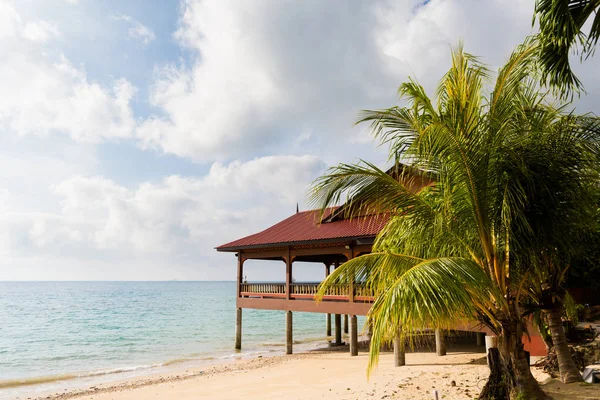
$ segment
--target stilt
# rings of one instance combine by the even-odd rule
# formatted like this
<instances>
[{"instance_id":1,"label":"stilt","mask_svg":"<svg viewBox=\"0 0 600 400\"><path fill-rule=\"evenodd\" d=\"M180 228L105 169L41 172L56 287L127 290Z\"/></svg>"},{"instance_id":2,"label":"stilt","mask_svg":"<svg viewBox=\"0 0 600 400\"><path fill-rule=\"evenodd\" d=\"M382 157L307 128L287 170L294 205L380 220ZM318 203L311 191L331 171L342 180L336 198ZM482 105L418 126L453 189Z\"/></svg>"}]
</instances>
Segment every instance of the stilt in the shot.
<instances>
[{"instance_id":1,"label":"stilt","mask_svg":"<svg viewBox=\"0 0 600 400\"><path fill-rule=\"evenodd\" d=\"M347 334L349 333L349 331L348 316L346 313L344 316L344 333Z\"/></svg>"},{"instance_id":2,"label":"stilt","mask_svg":"<svg viewBox=\"0 0 600 400\"><path fill-rule=\"evenodd\" d=\"M485 333L479 332L477 332L476 335L476 342L477 346L483 346L485 343Z\"/></svg>"},{"instance_id":3,"label":"stilt","mask_svg":"<svg viewBox=\"0 0 600 400\"><path fill-rule=\"evenodd\" d=\"M436 329L435 332L436 352L437 356L442 356L446 355L446 348L443 331L440 329Z\"/></svg>"},{"instance_id":4,"label":"stilt","mask_svg":"<svg viewBox=\"0 0 600 400\"><path fill-rule=\"evenodd\" d=\"M341 320L341 315L339 314L335 314L335 344L337 345L341 345L342 343Z\"/></svg>"},{"instance_id":5,"label":"stilt","mask_svg":"<svg viewBox=\"0 0 600 400\"><path fill-rule=\"evenodd\" d=\"M371 319L369 319L367 323L367 333L366 331L367 336L367 340L370 346L373 334L373 320Z\"/></svg>"},{"instance_id":6,"label":"stilt","mask_svg":"<svg viewBox=\"0 0 600 400\"><path fill-rule=\"evenodd\" d=\"M496 336L485 336L485 340L486 354L487 356L489 354L489 350L492 348L497 348L497 343L498 341ZM488 358L488 363L489 361L489 356Z\"/></svg>"},{"instance_id":7,"label":"stilt","mask_svg":"<svg viewBox=\"0 0 600 400\"><path fill-rule=\"evenodd\" d=\"M326 336L331 336L331 331L332 333L331 326L331 314L326 314Z\"/></svg>"},{"instance_id":8,"label":"stilt","mask_svg":"<svg viewBox=\"0 0 600 400\"><path fill-rule=\"evenodd\" d=\"M353 314L350 318L350 355L353 356L357 356L358 354L358 333L357 316Z\"/></svg>"},{"instance_id":9,"label":"stilt","mask_svg":"<svg viewBox=\"0 0 600 400\"><path fill-rule=\"evenodd\" d=\"M292 354L293 352L293 333L292 312L287 310L286 315L286 354Z\"/></svg>"},{"instance_id":10,"label":"stilt","mask_svg":"<svg viewBox=\"0 0 600 400\"><path fill-rule=\"evenodd\" d=\"M397 367L406 365L405 364L405 347L401 341L399 335L394 338L393 344L394 350L394 358L395 366Z\"/></svg>"},{"instance_id":11,"label":"stilt","mask_svg":"<svg viewBox=\"0 0 600 400\"><path fill-rule=\"evenodd\" d=\"M236 316L235 337L235 349L240 350L241 348L242 325L242 308L237 308L236 312Z\"/></svg>"}]
</instances>

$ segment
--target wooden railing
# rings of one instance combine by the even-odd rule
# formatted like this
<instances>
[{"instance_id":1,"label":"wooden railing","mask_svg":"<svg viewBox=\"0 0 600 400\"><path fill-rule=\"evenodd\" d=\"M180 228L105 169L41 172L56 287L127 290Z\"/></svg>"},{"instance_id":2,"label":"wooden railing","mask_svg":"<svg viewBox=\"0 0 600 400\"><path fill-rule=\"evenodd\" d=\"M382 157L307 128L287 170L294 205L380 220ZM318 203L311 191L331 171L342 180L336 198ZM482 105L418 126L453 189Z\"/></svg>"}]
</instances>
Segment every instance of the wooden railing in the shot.
<instances>
[{"instance_id":1,"label":"wooden railing","mask_svg":"<svg viewBox=\"0 0 600 400\"><path fill-rule=\"evenodd\" d=\"M283 283L243 283L241 286L241 297L286 298L286 285ZM295 283L291 284L290 298L295 299L313 299L318 290L319 283L312 282L310 283ZM322 300L349 301L350 296L350 285L336 285L328 288ZM361 284L354 284L354 297L355 301L364 302L373 302L373 295L372 291Z\"/></svg>"},{"instance_id":2,"label":"wooden railing","mask_svg":"<svg viewBox=\"0 0 600 400\"><path fill-rule=\"evenodd\" d=\"M278 283L242 283L241 286L241 292L244 293L277 294L285 294L286 285Z\"/></svg>"}]
</instances>

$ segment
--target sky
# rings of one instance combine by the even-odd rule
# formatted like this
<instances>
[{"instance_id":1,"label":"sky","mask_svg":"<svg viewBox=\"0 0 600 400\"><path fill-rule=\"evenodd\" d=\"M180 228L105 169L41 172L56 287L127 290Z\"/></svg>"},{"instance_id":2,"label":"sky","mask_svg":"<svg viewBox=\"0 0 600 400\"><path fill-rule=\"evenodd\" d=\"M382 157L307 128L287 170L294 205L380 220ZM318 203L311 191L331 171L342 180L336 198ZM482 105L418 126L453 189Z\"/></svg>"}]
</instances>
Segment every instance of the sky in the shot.
<instances>
[{"instance_id":1,"label":"sky","mask_svg":"<svg viewBox=\"0 0 600 400\"><path fill-rule=\"evenodd\" d=\"M387 164L386 149L376 145L365 126L354 126L360 110L401 105L396 88L409 77L415 78L431 93L450 63L450 49L462 40L466 50L497 70L515 46L536 29L532 25L533 1L473 0L288 1L282 0L227 1L89 0L0 0L0 145L0 280L235 280L237 263L233 254L216 252L213 247L262 230L295 212L297 203L305 210L310 183L332 165L365 159L383 167ZM598 112L600 105L600 56L574 66L588 93L576 101L577 112ZM249 280L284 279L284 263L251 261L244 266ZM297 281L322 277L323 265L303 265L293 270Z\"/></svg>"}]
</instances>

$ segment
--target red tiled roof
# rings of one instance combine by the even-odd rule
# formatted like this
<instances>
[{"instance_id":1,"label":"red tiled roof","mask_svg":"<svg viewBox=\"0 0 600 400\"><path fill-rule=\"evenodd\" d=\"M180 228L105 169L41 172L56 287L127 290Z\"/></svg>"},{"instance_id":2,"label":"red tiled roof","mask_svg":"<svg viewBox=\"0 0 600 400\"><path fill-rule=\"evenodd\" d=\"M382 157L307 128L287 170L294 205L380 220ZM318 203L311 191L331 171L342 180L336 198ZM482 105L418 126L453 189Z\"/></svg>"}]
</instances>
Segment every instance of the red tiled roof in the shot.
<instances>
[{"instance_id":1,"label":"red tiled roof","mask_svg":"<svg viewBox=\"0 0 600 400\"><path fill-rule=\"evenodd\" d=\"M233 251L245 248L259 247L263 246L267 247L278 244L286 244L334 239L372 237L378 234L385 225L390 217L386 214L373 215L347 220L349 219L336 220L329 222L319 223L320 210L311 210L297 213L263 231L217 247L217 251ZM332 208L327 210L322 220L326 219L336 208Z\"/></svg>"}]
</instances>

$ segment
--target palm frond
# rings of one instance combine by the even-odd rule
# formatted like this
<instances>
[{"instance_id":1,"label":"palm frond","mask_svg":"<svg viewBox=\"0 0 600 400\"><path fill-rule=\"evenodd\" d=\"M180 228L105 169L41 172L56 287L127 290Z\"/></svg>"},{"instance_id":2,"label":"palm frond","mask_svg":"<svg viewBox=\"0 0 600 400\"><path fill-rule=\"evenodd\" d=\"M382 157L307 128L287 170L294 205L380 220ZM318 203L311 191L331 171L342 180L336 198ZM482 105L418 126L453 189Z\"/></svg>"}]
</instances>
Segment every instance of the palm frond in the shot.
<instances>
[{"instance_id":1,"label":"palm frond","mask_svg":"<svg viewBox=\"0 0 600 400\"><path fill-rule=\"evenodd\" d=\"M573 91L577 92L583 89L582 84L572 70L569 60L569 56L573 48L579 45L582 57L586 57L592 54L600 36L600 19L597 13L600 4L600 0L536 0L534 20L539 22L540 59L543 66L542 80L559 89L564 95L568 95ZM583 32L584 23L594 15L589 33Z\"/></svg>"}]
</instances>

